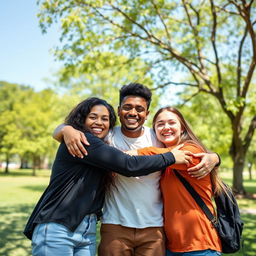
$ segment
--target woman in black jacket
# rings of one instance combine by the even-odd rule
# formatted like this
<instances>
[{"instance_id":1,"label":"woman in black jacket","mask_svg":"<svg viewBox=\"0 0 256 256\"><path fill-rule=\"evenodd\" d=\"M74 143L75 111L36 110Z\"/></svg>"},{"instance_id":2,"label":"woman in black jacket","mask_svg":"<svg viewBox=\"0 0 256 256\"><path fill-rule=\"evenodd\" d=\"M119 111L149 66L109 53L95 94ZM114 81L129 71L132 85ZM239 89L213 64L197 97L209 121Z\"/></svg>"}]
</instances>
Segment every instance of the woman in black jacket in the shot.
<instances>
[{"instance_id":1,"label":"woman in black jacket","mask_svg":"<svg viewBox=\"0 0 256 256\"><path fill-rule=\"evenodd\" d=\"M163 154L151 156L130 156L104 143L103 140L109 131L115 126L116 117L112 106L102 99L94 98L89 98L77 105L66 118L66 124L71 125L75 128L85 132L90 146L86 146L88 154L82 158L72 157L67 150L65 143L60 143L53 166L49 184L32 213L25 228L24 233L29 239L32 239L32 254L35 256L63 256L67 255L84 256L94 256L96 253L96 223L101 214L105 194L107 187L111 185L111 180L112 172L116 172L126 176L136 176L145 175L166 167L174 163L187 163L189 158L183 151L176 150Z\"/></svg>"}]
</instances>

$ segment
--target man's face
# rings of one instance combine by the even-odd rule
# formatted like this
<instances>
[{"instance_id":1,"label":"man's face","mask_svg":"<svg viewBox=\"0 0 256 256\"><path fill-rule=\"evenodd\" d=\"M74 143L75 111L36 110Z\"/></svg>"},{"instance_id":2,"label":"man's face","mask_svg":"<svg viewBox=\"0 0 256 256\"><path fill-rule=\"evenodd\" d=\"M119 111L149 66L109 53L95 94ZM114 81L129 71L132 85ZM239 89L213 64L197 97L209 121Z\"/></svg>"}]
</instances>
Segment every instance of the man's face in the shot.
<instances>
[{"instance_id":1,"label":"man's face","mask_svg":"<svg viewBox=\"0 0 256 256\"><path fill-rule=\"evenodd\" d=\"M122 131L126 137L138 137L143 134L142 133L142 127L149 113L148 109L147 108L147 103L145 99L141 97L137 96L128 96L123 99L123 100L118 108L118 115L120 119Z\"/></svg>"}]
</instances>

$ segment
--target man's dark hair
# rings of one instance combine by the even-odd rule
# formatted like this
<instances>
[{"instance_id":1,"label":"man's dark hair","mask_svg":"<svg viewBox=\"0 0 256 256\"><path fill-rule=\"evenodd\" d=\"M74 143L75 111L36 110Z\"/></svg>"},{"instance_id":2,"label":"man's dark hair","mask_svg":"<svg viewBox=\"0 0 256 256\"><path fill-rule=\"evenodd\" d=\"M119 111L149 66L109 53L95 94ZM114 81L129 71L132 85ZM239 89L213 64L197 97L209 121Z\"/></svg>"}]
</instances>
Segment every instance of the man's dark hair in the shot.
<instances>
[{"instance_id":1,"label":"man's dark hair","mask_svg":"<svg viewBox=\"0 0 256 256\"><path fill-rule=\"evenodd\" d=\"M145 99L147 103L147 107L149 108L151 102L152 94L149 88L139 83L129 83L131 84L124 85L120 90L119 104L121 105L121 104L125 97L130 96L136 96L141 97Z\"/></svg>"}]
</instances>

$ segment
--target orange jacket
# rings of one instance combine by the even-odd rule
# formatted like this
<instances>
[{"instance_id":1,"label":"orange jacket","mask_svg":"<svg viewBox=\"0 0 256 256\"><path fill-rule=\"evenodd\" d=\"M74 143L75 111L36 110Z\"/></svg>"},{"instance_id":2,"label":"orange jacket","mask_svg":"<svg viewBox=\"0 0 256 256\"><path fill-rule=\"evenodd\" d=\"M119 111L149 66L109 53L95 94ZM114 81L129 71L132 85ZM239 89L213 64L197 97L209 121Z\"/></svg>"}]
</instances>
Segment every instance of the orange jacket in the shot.
<instances>
[{"instance_id":1,"label":"orange jacket","mask_svg":"<svg viewBox=\"0 0 256 256\"><path fill-rule=\"evenodd\" d=\"M212 189L210 175L207 176L199 180L190 176L186 171L189 167L185 165L179 165L175 164L167 168L163 174L160 182L164 206L164 226L167 239L167 248L174 252L184 252L209 249L219 251L221 251L221 244L215 229L197 204L181 182L176 176L172 169L177 169L181 174L194 188L199 194L214 215L215 214L212 200ZM168 151L168 148L158 148L150 147L138 150L139 155L150 155L163 153ZM193 153L198 153L202 152L198 145L188 143L184 145L182 149L190 151ZM193 157L193 163L191 166L198 164L201 160Z\"/></svg>"}]
</instances>

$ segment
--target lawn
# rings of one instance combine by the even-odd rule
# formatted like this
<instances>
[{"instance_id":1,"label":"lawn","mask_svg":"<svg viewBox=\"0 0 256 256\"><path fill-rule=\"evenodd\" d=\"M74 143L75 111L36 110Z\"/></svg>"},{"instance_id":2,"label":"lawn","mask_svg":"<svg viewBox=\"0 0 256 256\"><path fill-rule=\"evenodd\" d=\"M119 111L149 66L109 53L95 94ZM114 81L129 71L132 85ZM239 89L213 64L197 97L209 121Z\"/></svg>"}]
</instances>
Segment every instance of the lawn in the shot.
<instances>
[{"instance_id":1,"label":"lawn","mask_svg":"<svg viewBox=\"0 0 256 256\"><path fill-rule=\"evenodd\" d=\"M27 219L33 208L49 181L49 176L50 172L47 170L41 171L37 171L37 177L31 177L31 170L16 170L7 175L0 171L0 253L1 256L26 256L31 255L31 250L30 241L23 236L22 232ZM240 206L245 226L243 234L244 238L244 246L243 251L235 254L230 254L228 255L243 256L241 255L250 256L256 256L256 199L239 199L238 202ZM248 181L248 178L245 174L245 186L248 191L256 194L256 178L252 181ZM230 183L231 172L220 173L226 182ZM256 173L254 173L254 178L256 177Z\"/></svg>"}]
</instances>

